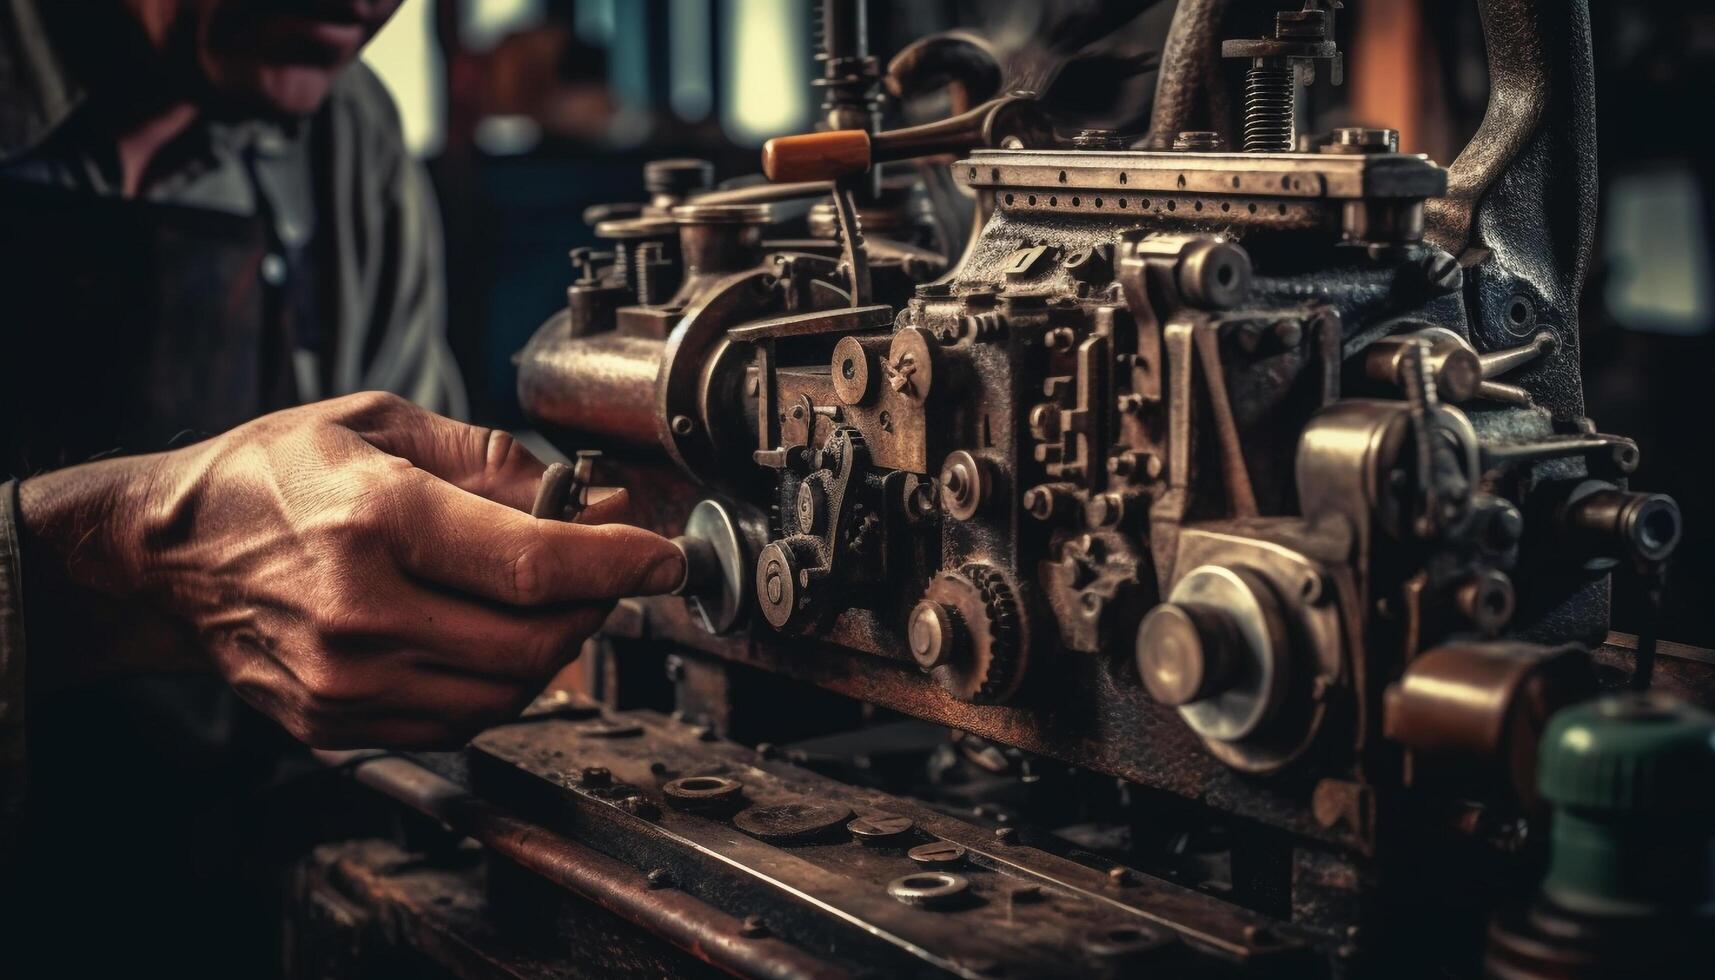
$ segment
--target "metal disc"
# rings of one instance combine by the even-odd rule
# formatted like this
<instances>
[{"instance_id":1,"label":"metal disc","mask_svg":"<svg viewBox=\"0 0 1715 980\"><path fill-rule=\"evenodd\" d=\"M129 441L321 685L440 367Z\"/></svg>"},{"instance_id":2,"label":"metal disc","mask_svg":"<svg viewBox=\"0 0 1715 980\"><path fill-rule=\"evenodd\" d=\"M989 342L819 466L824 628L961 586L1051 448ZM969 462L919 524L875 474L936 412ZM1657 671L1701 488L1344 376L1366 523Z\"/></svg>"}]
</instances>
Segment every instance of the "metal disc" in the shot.
<instances>
[{"instance_id":1,"label":"metal disc","mask_svg":"<svg viewBox=\"0 0 1715 980\"><path fill-rule=\"evenodd\" d=\"M739 829L763 840L778 843L806 840L821 836L851 819L852 811L842 804L817 802L808 800L796 800L787 802L750 807L734 816L733 823Z\"/></svg>"},{"instance_id":2,"label":"metal disc","mask_svg":"<svg viewBox=\"0 0 1715 980\"><path fill-rule=\"evenodd\" d=\"M747 553L739 527L727 509L716 501L704 499L692 509L685 526L685 536L703 538L711 544L719 566L719 575L714 587L703 594L685 596L687 603L705 630L718 634L730 630L750 603L754 583L753 564Z\"/></svg>"}]
</instances>

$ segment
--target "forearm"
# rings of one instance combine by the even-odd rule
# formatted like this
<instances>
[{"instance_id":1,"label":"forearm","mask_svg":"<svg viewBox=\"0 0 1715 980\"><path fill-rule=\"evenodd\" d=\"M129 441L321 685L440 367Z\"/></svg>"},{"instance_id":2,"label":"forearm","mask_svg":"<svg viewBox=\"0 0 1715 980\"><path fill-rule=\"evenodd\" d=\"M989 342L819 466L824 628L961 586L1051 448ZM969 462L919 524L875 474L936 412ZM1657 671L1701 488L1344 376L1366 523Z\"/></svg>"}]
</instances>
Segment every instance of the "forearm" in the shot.
<instances>
[{"instance_id":1,"label":"forearm","mask_svg":"<svg viewBox=\"0 0 1715 980\"><path fill-rule=\"evenodd\" d=\"M195 667L203 663L181 626L153 607L142 588L142 556L149 502L156 495L162 455L114 458L51 472L23 481L18 490L25 616L32 650L30 687L45 692L118 675Z\"/></svg>"}]
</instances>

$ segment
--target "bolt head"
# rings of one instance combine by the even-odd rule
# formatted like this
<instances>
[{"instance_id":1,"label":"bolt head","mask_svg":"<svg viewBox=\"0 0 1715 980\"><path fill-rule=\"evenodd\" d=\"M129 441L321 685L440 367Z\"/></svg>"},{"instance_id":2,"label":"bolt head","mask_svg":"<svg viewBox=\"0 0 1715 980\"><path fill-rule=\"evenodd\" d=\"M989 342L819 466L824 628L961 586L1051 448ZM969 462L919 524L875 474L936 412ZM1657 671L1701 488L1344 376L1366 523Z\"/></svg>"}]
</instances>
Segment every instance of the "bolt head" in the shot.
<instances>
[{"instance_id":1,"label":"bolt head","mask_svg":"<svg viewBox=\"0 0 1715 980\"><path fill-rule=\"evenodd\" d=\"M925 598L912 609L907 626L908 645L913 657L923 670L931 670L952 660L957 646L956 626L951 613L943 603Z\"/></svg>"},{"instance_id":2,"label":"bolt head","mask_svg":"<svg viewBox=\"0 0 1715 980\"><path fill-rule=\"evenodd\" d=\"M1022 503L1027 512L1033 517L1039 520L1048 520L1053 516L1054 508L1054 500L1053 493L1044 487L1034 487L1025 492Z\"/></svg>"}]
</instances>

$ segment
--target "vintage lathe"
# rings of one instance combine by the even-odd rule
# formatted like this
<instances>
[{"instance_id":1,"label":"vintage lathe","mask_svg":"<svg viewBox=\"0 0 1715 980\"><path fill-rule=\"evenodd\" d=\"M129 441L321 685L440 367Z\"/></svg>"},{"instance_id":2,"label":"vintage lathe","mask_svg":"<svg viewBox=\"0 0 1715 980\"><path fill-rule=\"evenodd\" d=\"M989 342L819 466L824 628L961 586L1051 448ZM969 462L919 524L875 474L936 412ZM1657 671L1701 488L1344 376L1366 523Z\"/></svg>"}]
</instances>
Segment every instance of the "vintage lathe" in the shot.
<instances>
[{"instance_id":1,"label":"vintage lathe","mask_svg":"<svg viewBox=\"0 0 1715 980\"><path fill-rule=\"evenodd\" d=\"M672 159L649 165L650 203L604 209L559 313L519 355L519 397L530 416L565 450L599 451L551 474L537 513L564 517L592 484L629 486L643 524L679 538L691 569L680 596L624 601L586 655L590 696L558 694L452 756L344 756L358 778L478 841L486 864L445 856L424 864L374 842L326 850L300 875L313 929L387 926L372 943L454 975L1063 976L1691 976L1708 967L1715 802L1715 656L1654 639L1608 634L1611 577L1657 586L1682 530L1675 501L1627 485L1639 451L1583 412L1577 310L1594 219L1594 120L1588 15L1582 3L1484 2L1492 94L1481 129L1451 166L1401 152L1390 129L1313 129L1301 93L1341 80L1336 2L1281 9L1261 36L1223 34L1221 0L1181 0L1166 41L1147 134L1082 127L1046 96L1052 75L959 32L919 40L882 66L869 50L862 2L826 0L817 13L825 127L765 148L766 182L715 189L707 163ZM883 102L940 87L953 92L945 120L883 129ZM1229 114L1216 84L1225 59L1244 71L1243 107Z\"/></svg>"}]
</instances>

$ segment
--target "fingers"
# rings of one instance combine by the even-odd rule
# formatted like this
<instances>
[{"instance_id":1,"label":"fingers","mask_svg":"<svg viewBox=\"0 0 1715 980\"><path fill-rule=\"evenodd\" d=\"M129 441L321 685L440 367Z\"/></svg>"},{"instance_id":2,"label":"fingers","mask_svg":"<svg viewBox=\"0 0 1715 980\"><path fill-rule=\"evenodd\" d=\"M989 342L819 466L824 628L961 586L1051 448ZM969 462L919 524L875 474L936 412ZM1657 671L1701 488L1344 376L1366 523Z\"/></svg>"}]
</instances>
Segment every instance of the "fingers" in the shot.
<instances>
[{"instance_id":1,"label":"fingers","mask_svg":"<svg viewBox=\"0 0 1715 980\"><path fill-rule=\"evenodd\" d=\"M422 651L415 657L429 668L541 687L565 664L576 658L584 640L598 629L612 607L607 603L536 609L497 607L430 588L406 586L395 599L385 599L388 608L376 611L368 631L404 648Z\"/></svg>"},{"instance_id":2,"label":"fingers","mask_svg":"<svg viewBox=\"0 0 1715 980\"><path fill-rule=\"evenodd\" d=\"M603 496L588 503L577 519L577 523L588 525L597 525L619 523L632 523L633 515L628 491L622 488L606 488L607 492Z\"/></svg>"},{"instance_id":3,"label":"fingers","mask_svg":"<svg viewBox=\"0 0 1715 980\"><path fill-rule=\"evenodd\" d=\"M410 575L475 596L515 606L534 606L664 593L676 587L684 577L683 553L667 539L646 530L621 524L585 525L532 518L430 478L416 480L399 496L392 537L399 563Z\"/></svg>"},{"instance_id":4,"label":"fingers","mask_svg":"<svg viewBox=\"0 0 1715 980\"><path fill-rule=\"evenodd\" d=\"M459 488L520 511L527 511L546 466L506 431L465 424L425 410L395 396L379 393L365 393L339 400L352 408L345 423L373 446L387 453L407 460L419 468Z\"/></svg>"}]
</instances>

